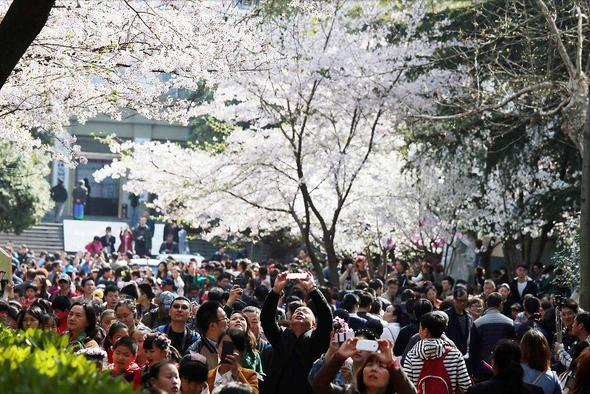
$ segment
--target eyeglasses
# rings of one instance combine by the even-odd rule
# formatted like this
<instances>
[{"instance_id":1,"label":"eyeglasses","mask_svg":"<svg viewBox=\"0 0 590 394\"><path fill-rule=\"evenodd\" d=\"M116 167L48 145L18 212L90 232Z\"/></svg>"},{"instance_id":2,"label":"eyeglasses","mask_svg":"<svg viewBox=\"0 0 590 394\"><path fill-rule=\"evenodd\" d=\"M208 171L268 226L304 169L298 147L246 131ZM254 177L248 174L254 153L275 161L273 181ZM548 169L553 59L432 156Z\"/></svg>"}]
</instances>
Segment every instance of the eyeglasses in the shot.
<instances>
[{"instance_id":1,"label":"eyeglasses","mask_svg":"<svg viewBox=\"0 0 590 394\"><path fill-rule=\"evenodd\" d=\"M224 321L229 322L230 319L228 317L224 317L220 319L218 319L214 321L215 323L218 322Z\"/></svg>"},{"instance_id":2,"label":"eyeglasses","mask_svg":"<svg viewBox=\"0 0 590 394\"><path fill-rule=\"evenodd\" d=\"M178 309L187 310L190 308L188 306L183 304L184 305L179 304L176 304L172 305L173 310L174 309Z\"/></svg>"}]
</instances>

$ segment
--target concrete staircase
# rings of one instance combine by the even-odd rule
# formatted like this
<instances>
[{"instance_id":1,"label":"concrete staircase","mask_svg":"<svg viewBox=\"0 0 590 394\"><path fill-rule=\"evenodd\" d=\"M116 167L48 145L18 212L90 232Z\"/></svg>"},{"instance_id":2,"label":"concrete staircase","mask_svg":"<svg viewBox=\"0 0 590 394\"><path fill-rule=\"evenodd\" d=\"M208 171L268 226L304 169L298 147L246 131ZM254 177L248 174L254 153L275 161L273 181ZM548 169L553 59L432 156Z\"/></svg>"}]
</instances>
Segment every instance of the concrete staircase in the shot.
<instances>
[{"instance_id":1,"label":"concrete staircase","mask_svg":"<svg viewBox=\"0 0 590 394\"><path fill-rule=\"evenodd\" d=\"M28 248L32 250L37 254L42 251L54 252L59 251L63 251L64 246L63 233L63 223L58 223L42 222L24 231L20 235L5 233L0 233L0 245L4 246L7 242L11 241L15 248L24 243Z\"/></svg>"}]
</instances>

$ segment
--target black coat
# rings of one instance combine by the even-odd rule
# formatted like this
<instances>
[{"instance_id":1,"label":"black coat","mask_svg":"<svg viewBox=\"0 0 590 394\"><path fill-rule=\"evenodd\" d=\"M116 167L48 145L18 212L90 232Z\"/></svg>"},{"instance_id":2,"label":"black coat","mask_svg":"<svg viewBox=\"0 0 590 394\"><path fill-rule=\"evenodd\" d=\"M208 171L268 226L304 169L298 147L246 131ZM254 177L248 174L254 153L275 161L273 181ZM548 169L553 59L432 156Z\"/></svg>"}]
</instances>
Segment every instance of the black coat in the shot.
<instances>
[{"instance_id":1,"label":"black coat","mask_svg":"<svg viewBox=\"0 0 590 394\"><path fill-rule=\"evenodd\" d=\"M522 295L519 294L518 289L517 283L517 279L513 279L510 283L510 305L517 302L522 304L523 297L527 294L531 294L536 297L538 293L538 286L530 277L527 281L527 283Z\"/></svg>"},{"instance_id":2,"label":"black coat","mask_svg":"<svg viewBox=\"0 0 590 394\"><path fill-rule=\"evenodd\" d=\"M505 392L505 388L504 388L501 380L494 376L492 379L479 383L471 387L467 390L466 394L496 394L500 393ZM524 383L522 389L519 394L544 394L542 388L529 384Z\"/></svg>"},{"instance_id":3,"label":"black coat","mask_svg":"<svg viewBox=\"0 0 590 394\"><path fill-rule=\"evenodd\" d=\"M313 392L308 381L308 375L314 362L328 349L330 342L330 335L332 328L332 315L331 310L322 293L316 290L311 292L309 296L315 306L316 328L296 337L290 329L281 331L276 321L275 316L280 295L271 290L266 298L261 313L261 322L263 330L272 348L272 362L265 368L267 373L264 385L264 392L270 394L312 394Z\"/></svg>"},{"instance_id":4,"label":"black coat","mask_svg":"<svg viewBox=\"0 0 590 394\"><path fill-rule=\"evenodd\" d=\"M461 315L457 314L453 307L443 311L449 316L449 322L446 331L447 337L453 341L460 352L464 355L467 353L468 347L468 342L471 328L473 323L471 317L465 312ZM465 322L465 330L462 331L460 321L462 318Z\"/></svg>"}]
</instances>

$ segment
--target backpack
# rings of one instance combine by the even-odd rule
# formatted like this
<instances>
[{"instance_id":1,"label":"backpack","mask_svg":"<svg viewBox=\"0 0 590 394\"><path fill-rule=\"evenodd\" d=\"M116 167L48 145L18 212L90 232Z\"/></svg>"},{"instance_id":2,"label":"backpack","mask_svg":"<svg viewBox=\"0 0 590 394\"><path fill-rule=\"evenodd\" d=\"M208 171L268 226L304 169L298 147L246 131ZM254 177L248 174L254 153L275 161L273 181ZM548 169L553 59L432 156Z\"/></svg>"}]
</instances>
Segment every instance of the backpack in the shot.
<instances>
[{"instance_id":1,"label":"backpack","mask_svg":"<svg viewBox=\"0 0 590 394\"><path fill-rule=\"evenodd\" d=\"M444 360L452 348L447 346L443 355L439 358L424 361L419 377L417 388L417 394L453 394L453 387L449 375L446 370L444 364Z\"/></svg>"}]
</instances>

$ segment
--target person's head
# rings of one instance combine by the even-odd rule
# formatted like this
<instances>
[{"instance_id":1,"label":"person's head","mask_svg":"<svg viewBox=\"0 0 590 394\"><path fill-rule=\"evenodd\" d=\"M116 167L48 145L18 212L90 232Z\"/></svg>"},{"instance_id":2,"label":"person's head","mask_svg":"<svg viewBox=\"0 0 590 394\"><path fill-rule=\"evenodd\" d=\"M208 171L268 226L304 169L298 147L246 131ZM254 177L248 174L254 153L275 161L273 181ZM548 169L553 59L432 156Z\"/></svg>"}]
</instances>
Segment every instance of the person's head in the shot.
<instances>
[{"instance_id":1,"label":"person's head","mask_svg":"<svg viewBox=\"0 0 590 394\"><path fill-rule=\"evenodd\" d=\"M0 322L7 327L13 329L17 329L17 322L19 315L19 310L15 306L11 305L3 300L0 300Z\"/></svg>"},{"instance_id":2,"label":"person's head","mask_svg":"<svg viewBox=\"0 0 590 394\"><path fill-rule=\"evenodd\" d=\"M150 302L152 301L155 296L152 288L149 284L145 283L143 283L138 286L139 292L139 297L138 301L141 302L145 301Z\"/></svg>"},{"instance_id":3,"label":"person's head","mask_svg":"<svg viewBox=\"0 0 590 394\"><path fill-rule=\"evenodd\" d=\"M520 342L521 354L521 361L536 370L544 372L548 370L550 366L550 352L548 343L544 335L539 330L531 329L525 333Z\"/></svg>"},{"instance_id":4,"label":"person's head","mask_svg":"<svg viewBox=\"0 0 590 394\"><path fill-rule=\"evenodd\" d=\"M290 326L291 329L296 336L299 336L309 330L315 328L316 322L315 316L310 308L305 306L300 306L302 307L297 308L293 314L291 319Z\"/></svg>"},{"instance_id":5,"label":"person's head","mask_svg":"<svg viewBox=\"0 0 590 394\"><path fill-rule=\"evenodd\" d=\"M115 285L108 285L110 286L106 286L103 297L104 297L104 301L106 302L106 306L108 309L112 309L114 310L120 298L119 294L119 290L117 286Z\"/></svg>"},{"instance_id":6,"label":"person's head","mask_svg":"<svg viewBox=\"0 0 590 394\"><path fill-rule=\"evenodd\" d=\"M249 323L247 318L245 314L241 311L234 311L230 316L228 324L228 329L238 329L248 333L249 330Z\"/></svg>"},{"instance_id":7,"label":"person's head","mask_svg":"<svg viewBox=\"0 0 590 394\"><path fill-rule=\"evenodd\" d=\"M47 320L46 316L42 309L38 306L32 306L20 312L17 322L17 328L22 330L26 330L30 328L36 329L39 328L43 328Z\"/></svg>"},{"instance_id":8,"label":"person's head","mask_svg":"<svg viewBox=\"0 0 590 394\"><path fill-rule=\"evenodd\" d=\"M181 383L181 390L183 394L201 394L202 391L207 381L208 375L208 370L206 358L198 353L194 353L183 357L179 364L178 370Z\"/></svg>"},{"instance_id":9,"label":"person's head","mask_svg":"<svg viewBox=\"0 0 590 394\"><path fill-rule=\"evenodd\" d=\"M134 332L136 323L135 322L137 312L135 303L131 300L127 299L123 299L117 303L114 310L115 314L117 320L125 324L128 328L130 333Z\"/></svg>"},{"instance_id":10,"label":"person's head","mask_svg":"<svg viewBox=\"0 0 590 394\"><path fill-rule=\"evenodd\" d=\"M415 318L417 322L421 321L422 316L434 310L433 305L431 301L427 299L421 298L414 301L413 306L413 313Z\"/></svg>"},{"instance_id":11,"label":"person's head","mask_svg":"<svg viewBox=\"0 0 590 394\"><path fill-rule=\"evenodd\" d=\"M473 320L475 320L480 317L483 311L483 300L478 297L472 297L468 302L468 306L467 308L469 313Z\"/></svg>"},{"instance_id":12,"label":"person's head","mask_svg":"<svg viewBox=\"0 0 590 394\"><path fill-rule=\"evenodd\" d=\"M589 392L590 388L590 348L585 348L581 353L576 360L576 368L573 385L568 394L585 394Z\"/></svg>"},{"instance_id":13,"label":"person's head","mask_svg":"<svg viewBox=\"0 0 590 394\"><path fill-rule=\"evenodd\" d=\"M387 282L387 292L390 297L392 297L396 296L399 290L399 284L397 280L395 279L389 279Z\"/></svg>"},{"instance_id":14,"label":"person's head","mask_svg":"<svg viewBox=\"0 0 590 394\"><path fill-rule=\"evenodd\" d=\"M149 366L146 378L149 385L150 386L161 390L168 394L175 394L179 392L180 388L180 379L178 371L174 363L167 361L159 361Z\"/></svg>"},{"instance_id":15,"label":"person's head","mask_svg":"<svg viewBox=\"0 0 590 394\"><path fill-rule=\"evenodd\" d=\"M511 317L513 320L517 318L518 314L522 312L523 310L522 305L519 303L515 303L510 306L510 311Z\"/></svg>"},{"instance_id":16,"label":"person's head","mask_svg":"<svg viewBox=\"0 0 590 394\"><path fill-rule=\"evenodd\" d=\"M383 281L377 278L373 279L372 278L369 282L369 288L374 289L376 293L377 296L380 296L383 292Z\"/></svg>"},{"instance_id":17,"label":"person's head","mask_svg":"<svg viewBox=\"0 0 590 394\"><path fill-rule=\"evenodd\" d=\"M231 382L226 384L225 384L216 388L212 391L212 394L252 394L252 389L248 384L237 382Z\"/></svg>"},{"instance_id":18,"label":"person's head","mask_svg":"<svg viewBox=\"0 0 590 394\"><path fill-rule=\"evenodd\" d=\"M172 303L169 311L169 315L172 321L173 322L186 324L190 316L191 304L190 300L183 296L179 296L174 299Z\"/></svg>"},{"instance_id":19,"label":"person's head","mask_svg":"<svg viewBox=\"0 0 590 394\"><path fill-rule=\"evenodd\" d=\"M469 299L468 298L468 293L466 288L462 286L458 285L453 289L453 305L454 309L458 312L463 313L467 307Z\"/></svg>"},{"instance_id":20,"label":"person's head","mask_svg":"<svg viewBox=\"0 0 590 394\"><path fill-rule=\"evenodd\" d=\"M388 305L384 312L384 314L383 318L386 322L391 323L397 322L398 320L398 310L396 305L395 304L392 304Z\"/></svg>"},{"instance_id":21,"label":"person's head","mask_svg":"<svg viewBox=\"0 0 590 394\"><path fill-rule=\"evenodd\" d=\"M508 298L510 294L510 287L507 283L503 283L498 286L497 291L501 294L502 298L506 301Z\"/></svg>"},{"instance_id":22,"label":"person's head","mask_svg":"<svg viewBox=\"0 0 590 394\"><path fill-rule=\"evenodd\" d=\"M96 286L94 285L94 281L95 280L90 277L88 277L82 280L82 288L84 291L84 295L86 298L90 298L94 292L94 289L96 289Z\"/></svg>"},{"instance_id":23,"label":"person's head","mask_svg":"<svg viewBox=\"0 0 590 394\"><path fill-rule=\"evenodd\" d=\"M133 339L136 341L137 345L137 354L138 360L141 355L141 357L145 356L145 354L143 345L146 335L150 332L148 328L139 327L141 328L136 328L132 335Z\"/></svg>"},{"instance_id":24,"label":"person's head","mask_svg":"<svg viewBox=\"0 0 590 394\"><path fill-rule=\"evenodd\" d=\"M260 314L260 309L254 306L248 306L242 310L242 311L248 320L249 325L254 335L258 337L261 331Z\"/></svg>"},{"instance_id":25,"label":"person's head","mask_svg":"<svg viewBox=\"0 0 590 394\"><path fill-rule=\"evenodd\" d=\"M572 326L572 331L573 335L577 336L581 340L583 340L590 335L590 314L586 312L582 313L579 313L576 317Z\"/></svg>"},{"instance_id":26,"label":"person's head","mask_svg":"<svg viewBox=\"0 0 590 394\"><path fill-rule=\"evenodd\" d=\"M59 295L54 298L52 302L52 308L55 315L60 321L64 321L67 319L67 315L71 307L71 301L67 296Z\"/></svg>"},{"instance_id":27,"label":"person's head","mask_svg":"<svg viewBox=\"0 0 590 394\"><path fill-rule=\"evenodd\" d=\"M532 317L535 316L539 316L541 309L541 303L540 301L537 297L531 296L525 299L523 303L524 310L528 316Z\"/></svg>"},{"instance_id":28,"label":"person's head","mask_svg":"<svg viewBox=\"0 0 590 394\"><path fill-rule=\"evenodd\" d=\"M359 300L358 296L355 294L351 293L347 293L343 298L341 305L342 308L346 310L350 313L354 313L358 310Z\"/></svg>"},{"instance_id":29,"label":"person's head","mask_svg":"<svg viewBox=\"0 0 590 394\"><path fill-rule=\"evenodd\" d=\"M499 294L501 293L494 292L490 293L486 301L487 307L490 308L501 309L503 302L502 296Z\"/></svg>"},{"instance_id":30,"label":"person's head","mask_svg":"<svg viewBox=\"0 0 590 394\"><path fill-rule=\"evenodd\" d=\"M157 332L153 332L147 334L144 339L143 346L144 352L147 360L149 364L151 364L165 360L167 360L170 354L170 348L171 342L169 338L165 335Z\"/></svg>"},{"instance_id":31,"label":"person's head","mask_svg":"<svg viewBox=\"0 0 590 394\"><path fill-rule=\"evenodd\" d=\"M174 242L174 235L170 233L168 233L165 238L165 242L170 244Z\"/></svg>"},{"instance_id":32,"label":"person's head","mask_svg":"<svg viewBox=\"0 0 590 394\"><path fill-rule=\"evenodd\" d=\"M207 336L209 338L215 340L227 327L227 317L221 306L221 304L215 301L206 301L198 309L196 316L197 325L202 334Z\"/></svg>"},{"instance_id":33,"label":"person's head","mask_svg":"<svg viewBox=\"0 0 590 394\"><path fill-rule=\"evenodd\" d=\"M561 309L560 317L561 317L563 327L571 327L578 312L578 305L576 301L572 299L567 299Z\"/></svg>"},{"instance_id":34,"label":"person's head","mask_svg":"<svg viewBox=\"0 0 590 394\"><path fill-rule=\"evenodd\" d=\"M115 319L115 314L114 310L110 309L106 309L101 313L100 318L100 325L103 329L105 332L109 332L109 329L111 325Z\"/></svg>"},{"instance_id":35,"label":"person's head","mask_svg":"<svg viewBox=\"0 0 590 394\"><path fill-rule=\"evenodd\" d=\"M122 322L118 321L114 321L110 326L107 332L107 336L110 343L112 344L116 343L120 338L130 335L129 334L128 326Z\"/></svg>"},{"instance_id":36,"label":"person's head","mask_svg":"<svg viewBox=\"0 0 590 394\"><path fill-rule=\"evenodd\" d=\"M62 292L67 294L70 290L71 280L68 274L63 273L65 274L60 274L58 278L58 286Z\"/></svg>"},{"instance_id":37,"label":"person's head","mask_svg":"<svg viewBox=\"0 0 590 394\"><path fill-rule=\"evenodd\" d=\"M450 276L446 276L442 279L441 283L443 291L450 291L453 287L455 282L453 278Z\"/></svg>"},{"instance_id":38,"label":"person's head","mask_svg":"<svg viewBox=\"0 0 590 394\"><path fill-rule=\"evenodd\" d=\"M97 244L100 243L100 237L98 236L94 236L93 239L93 243Z\"/></svg>"},{"instance_id":39,"label":"person's head","mask_svg":"<svg viewBox=\"0 0 590 394\"><path fill-rule=\"evenodd\" d=\"M90 277L86 277L88 278L83 279L81 283L82 289L83 287L84 294L87 298L91 297L94 292L95 288L95 284L94 280Z\"/></svg>"},{"instance_id":40,"label":"person's head","mask_svg":"<svg viewBox=\"0 0 590 394\"><path fill-rule=\"evenodd\" d=\"M420 324L419 333L421 339L432 338L440 338L445 330L448 324L448 319L447 315L443 312L438 311L434 311L424 314L420 320Z\"/></svg>"},{"instance_id":41,"label":"person's head","mask_svg":"<svg viewBox=\"0 0 590 394\"><path fill-rule=\"evenodd\" d=\"M517 277L519 280L523 280L526 279L528 271L528 267L527 266L523 264L519 264L516 269L516 273Z\"/></svg>"},{"instance_id":42,"label":"person's head","mask_svg":"<svg viewBox=\"0 0 590 394\"><path fill-rule=\"evenodd\" d=\"M436 287L432 285L427 287L426 286L425 293L426 298L433 302L435 302L438 296Z\"/></svg>"},{"instance_id":43,"label":"person's head","mask_svg":"<svg viewBox=\"0 0 590 394\"><path fill-rule=\"evenodd\" d=\"M28 284L25 288L25 298L30 299L32 299L36 297L37 291L36 287L32 284Z\"/></svg>"},{"instance_id":44,"label":"person's head","mask_svg":"<svg viewBox=\"0 0 590 394\"><path fill-rule=\"evenodd\" d=\"M125 371L129 366L133 362L134 362L137 354L138 348L136 341L130 336L123 336L116 341L113 346L113 363L116 370L120 372Z\"/></svg>"},{"instance_id":45,"label":"person's head","mask_svg":"<svg viewBox=\"0 0 590 394\"><path fill-rule=\"evenodd\" d=\"M370 354L358 372L357 379L358 392L365 393L370 390L374 392L382 392L386 393L390 392L394 392L393 388L393 384L390 380L390 376L388 366L379 361L377 354Z\"/></svg>"},{"instance_id":46,"label":"person's head","mask_svg":"<svg viewBox=\"0 0 590 394\"><path fill-rule=\"evenodd\" d=\"M110 235L112 232L112 228L109 226L107 226L105 230L105 234L108 235Z\"/></svg>"},{"instance_id":47,"label":"person's head","mask_svg":"<svg viewBox=\"0 0 590 394\"><path fill-rule=\"evenodd\" d=\"M94 307L89 304L77 302L72 305L67 318L67 326L72 335L79 335L83 333L90 338L94 339L97 334L98 330L96 319L96 313Z\"/></svg>"},{"instance_id":48,"label":"person's head","mask_svg":"<svg viewBox=\"0 0 590 394\"><path fill-rule=\"evenodd\" d=\"M507 339L505 339L498 342L493 352L492 361L493 372L497 377L505 382L505 387L509 393L521 393L520 388L522 388L522 384L523 370L520 364L521 358L521 352L517 343Z\"/></svg>"},{"instance_id":49,"label":"person's head","mask_svg":"<svg viewBox=\"0 0 590 394\"><path fill-rule=\"evenodd\" d=\"M483 293L485 297L488 297L491 293L495 291L495 284L493 280L489 279L488 279L484 281L483 289Z\"/></svg>"}]
</instances>

